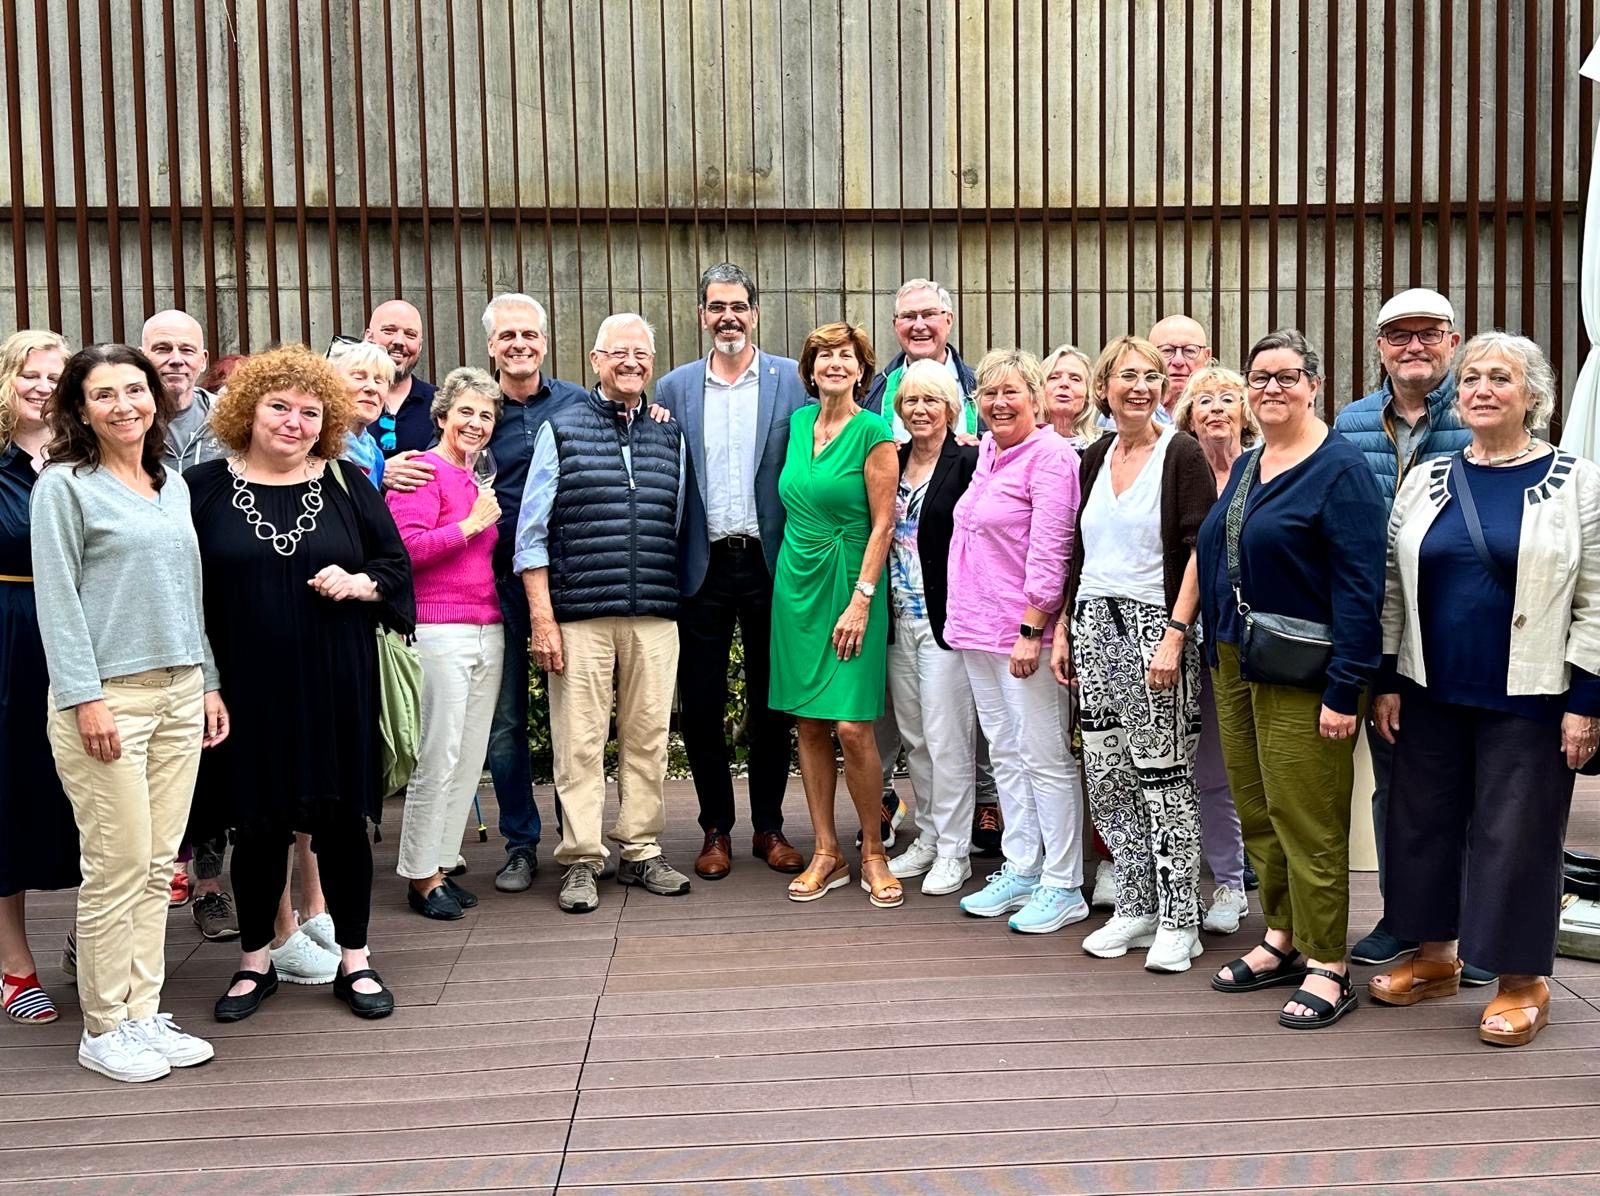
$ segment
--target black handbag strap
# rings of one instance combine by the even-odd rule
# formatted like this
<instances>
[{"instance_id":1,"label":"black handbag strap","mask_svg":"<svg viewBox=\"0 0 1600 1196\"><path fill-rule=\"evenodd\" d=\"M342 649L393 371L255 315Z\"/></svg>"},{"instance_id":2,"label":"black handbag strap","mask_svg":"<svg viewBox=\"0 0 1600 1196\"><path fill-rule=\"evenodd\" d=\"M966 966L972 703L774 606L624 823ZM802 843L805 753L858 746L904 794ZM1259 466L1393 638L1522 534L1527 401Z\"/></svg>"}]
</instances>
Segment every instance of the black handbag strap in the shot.
<instances>
[{"instance_id":1,"label":"black handbag strap","mask_svg":"<svg viewBox=\"0 0 1600 1196\"><path fill-rule=\"evenodd\" d=\"M1501 588L1514 597L1515 589L1513 582L1488 550L1473 495L1467 480L1463 454L1458 454L1452 461L1450 468L1452 492L1460 503L1464 522L1476 553L1485 568Z\"/></svg>"},{"instance_id":2,"label":"black handbag strap","mask_svg":"<svg viewBox=\"0 0 1600 1196\"><path fill-rule=\"evenodd\" d=\"M1261 449L1257 448L1248 454L1226 514L1225 523L1228 576L1240 615L1246 615L1249 609L1242 599L1239 544L1245 508L1249 490L1256 475Z\"/></svg>"}]
</instances>

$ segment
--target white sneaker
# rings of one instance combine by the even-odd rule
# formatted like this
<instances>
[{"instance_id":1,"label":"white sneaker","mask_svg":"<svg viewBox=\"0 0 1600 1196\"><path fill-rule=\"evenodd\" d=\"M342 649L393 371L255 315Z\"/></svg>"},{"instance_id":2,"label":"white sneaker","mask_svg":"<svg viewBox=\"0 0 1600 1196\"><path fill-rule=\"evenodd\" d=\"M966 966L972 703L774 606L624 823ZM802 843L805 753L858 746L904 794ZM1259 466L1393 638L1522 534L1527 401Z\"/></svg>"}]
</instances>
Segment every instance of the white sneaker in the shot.
<instances>
[{"instance_id":1,"label":"white sneaker","mask_svg":"<svg viewBox=\"0 0 1600 1196\"><path fill-rule=\"evenodd\" d=\"M1092 908L1115 909L1117 895L1117 888L1113 863L1108 860L1100 860L1097 864L1093 889L1090 904Z\"/></svg>"},{"instance_id":2,"label":"white sneaker","mask_svg":"<svg viewBox=\"0 0 1600 1196\"><path fill-rule=\"evenodd\" d=\"M299 929L325 952L337 956L341 953L335 937L333 920L328 912L324 912L302 923Z\"/></svg>"},{"instance_id":3,"label":"white sneaker","mask_svg":"<svg viewBox=\"0 0 1600 1196\"><path fill-rule=\"evenodd\" d=\"M271 960L282 981L295 984L314 985L332 983L342 956L324 950L302 928L294 933L283 945L270 951Z\"/></svg>"},{"instance_id":4,"label":"white sneaker","mask_svg":"<svg viewBox=\"0 0 1600 1196\"><path fill-rule=\"evenodd\" d=\"M894 877L903 880L918 876L928 872L938 858L935 844L931 841L926 841L919 837L912 845L889 863L889 870Z\"/></svg>"},{"instance_id":5,"label":"white sneaker","mask_svg":"<svg viewBox=\"0 0 1600 1196\"><path fill-rule=\"evenodd\" d=\"M1199 941L1198 927L1189 927L1181 929L1158 928L1146 957L1145 969L1156 972L1179 973L1190 969L1192 960L1202 954L1203 949Z\"/></svg>"},{"instance_id":6,"label":"white sneaker","mask_svg":"<svg viewBox=\"0 0 1600 1196\"><path fill-rule=\"evenodd\" d=\"M1231 934L1237 931L1243 917L1249 913L1248 895L1242 890L1237 890L1225 885L1218 885L1214 892L1212 902L1206 913L1202 925L1204 930L1214 933Z\"/></svg>"},{"instance_id":7,"label":"white sneaker","mask_svg":"<svg viewBox=\"0 0 1600 1196\"><path fill-rule=\"evenodd\" d=\"M214 1048L208 1041L181 1031L176 1025L170 1013L161 1012L148 1018L132 1020L128 1023L150 1048L167 1060L172 1067L192 1067L208 1062L214 1057Z\"/></svg>"},{"instance_id":8,"label":"white sneaker","mask_svg":"<svg viewBox=\"0 0 1600 1196\"><path fill-rule=\"evenodd\" d=\"M924 878L920 889L924 895L933 896L947 895L960 889L972 874L970 862L966 857L956 858L939 857L934 862Z\"/></svg>"},{"instance_id":9,"label":"white sneaker","mask_svg":"<svg viewBox=\"0 0 1600 1196\"><path fill-rule=\"evenodd\" d=\"M83 1067L106 1077L123 1082L138 1083L161 1079L170 1073L172 1067L166 1058L150 1046L130 1021L124 1021L111 1031L98 1036L91 1036L85 1029L80 1040L78 1060Z\"/></svg>"},{"instance_id":10,"label":"white sneaker","mask_svg":"<svg viewBox=\"0 0 1600 1196\"><path fill-rule=\"evenodd\" d=\"M1155 916L1141 917L1132 917L1115 914L1106 924L1086 937L1083 944L1084 951L1099 958L1117 958L1126 954L1130 948L1148 948L1154 941L1159 920Z\"/></svg>"}]
</instances>

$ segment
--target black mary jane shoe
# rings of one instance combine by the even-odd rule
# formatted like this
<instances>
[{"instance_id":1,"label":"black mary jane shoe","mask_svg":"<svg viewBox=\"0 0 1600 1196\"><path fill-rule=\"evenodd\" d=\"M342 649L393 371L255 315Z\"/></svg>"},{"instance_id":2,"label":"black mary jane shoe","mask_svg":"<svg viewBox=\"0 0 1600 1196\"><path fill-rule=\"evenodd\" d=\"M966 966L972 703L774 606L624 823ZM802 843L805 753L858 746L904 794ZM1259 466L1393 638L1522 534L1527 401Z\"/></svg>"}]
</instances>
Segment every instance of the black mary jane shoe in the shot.
<instances>
[{"instance_id":1,"label":"black mary jane shoe","mask_svg":"<svg viewBox=\"0 0 1600 1196\"><path fill-rule=\"evenodd\" d=\"M475 907L479 904L479 898L473 893L456 883L450 876L446 875L443 882L443 889L449 893L463 910Z\"/></svg>"},{"instance_id":2,"label":"black mary jane shoe","mask_svg":"<svg viewBox=\"0 0 1600 1196\"><path fill-rule=\"evenodd\" d=\"M333 995L346 1004L356 1016L366 1019L377 1019L389 1016L394 1010L394 995L385 987L380 987L380 991L375 993L365 993L354 990L354 982L369 978L382 986L383 982L377 973L369 968L346 975L341 964L333 982Z\"/></svg>"},{"instance_id":3,"label":"black mary jane shoe","mask_svg":"<svg viewBox=\"0 0 1600 1196\"><path fill-rule=\"evenodd\" d=\"M278 991L279 978L274 966L270 962L266 972L237 971L231 978L229 988L242 981L254 981L255 987L247 993L236 996L224 995L218 999L214 1008L214 1017L217 1022L226 1023L242 1021L255 1013L265 999Z\"/></svg>"},{"instance_id":4,"label":"black mary jane shoe","mask_svg":"<svg viewBox=\"0 0 1600 1196\"><path fill-rule=\"evenodd\" d=\"M1272 969L1259 972L1252 971L1242 957L1224 965L1232 978L1226 981L1213 974L1210 984L1214 990L1226 993L1242 993L1292 983L1298 983L1306 974L1306 968L1300 962L1300 952L1292 947L1287 954L1263 940L1259 946L1281 961Z\"/></svg>"},{"instance_id":5,"label":"black mary jane shoe","mask_svg":"<svg viewBox=\"0 0 1600 1196\"><path fill-rule=\"evenodd\" d=\"M449 890L447 884L441 884L428 892L426 896L420 893L411 885L407 885L407 898L410 908L426 917L438 920L455 921L464 917L464 910L456 898Z\"/></svg>"},{"instance_id":6,"label":"black mary jane shoe","mask_svg":"<svg viewBox=\"0 0 1600 1196\"><path fill-rule=\"evenodd\" d=\"M1310 967L1305 970L1307 975L1316 975L1340 982L1340 995L1336 1003L1332 1003L1302 988L1293 993L1286 1004L1297 1003L1314 1010L1313 1016L1297 1016L1281 1010L1277 1020L1282 1027L1293 1029L1313 1029L1331 1026L1358 1004L1350 976L1322 968Z\"/></svg>"}]
</instances>

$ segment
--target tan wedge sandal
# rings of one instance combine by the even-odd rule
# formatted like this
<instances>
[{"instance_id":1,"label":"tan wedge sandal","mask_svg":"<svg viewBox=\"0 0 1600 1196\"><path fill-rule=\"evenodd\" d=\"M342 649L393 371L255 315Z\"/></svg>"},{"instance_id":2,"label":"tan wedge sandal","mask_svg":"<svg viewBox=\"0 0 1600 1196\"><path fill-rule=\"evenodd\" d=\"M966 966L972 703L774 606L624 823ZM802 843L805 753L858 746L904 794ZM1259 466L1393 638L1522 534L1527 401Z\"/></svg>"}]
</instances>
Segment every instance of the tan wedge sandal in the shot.
<instances>
[{"instance_id":1,"label":"tan wedge sandal","mask_svg":"<svg viewBox=\"0 0 1600 1196\"><path fill-rule=\"evenodd\" d=\"M1369 982L1369 995L1373 1001L1393 1006L1409 1006L1428 999L1450 996L1458 993L1463 964L1459 959L1452 961L1441 961L1413 958L1402 963L1383 975L1388 979L1388 987L1381 987Z\"/></svg>"},{"instance_id":2,"label":"tan wedge sandal","mask_svg":"<svg viewBox=\"0 0 1600 1196\"><path fill-rule=\"evenodd\" d=\"M797 902L810 902L820 899L832 890L848 884L850 877L849 868L841 856L820 852L816 852L807 868L789 884L787 894L790 900ZM831 861L838 866L829 871L822 861Z\"/></svg>"},{"instance_id":3,"label":"tan wedge sandal","mask_svg":"<svg viewBox=\"0 0 1600 1196\"><path fill-rule=\"evenodd\" d=\"M893 908L901 906L904 901L903 887L900 881L891 875L889 880L879 885L872 884L867 877L867 866L875 862L884 865L886 872L888 862L886 854L863 856L861 888L868 893L871 904L878 908Z\"/></svg>"},{"instance_id":4,"label":"tan wedge sandal","mask_svg":"<svg viewBox=\"0 0 1600 1196\"><path fill-rule=\"evenodd\" d=\"M1481 1040L1492 1045L1512 1047L1526 1045L1549 1023L1549 1003L1550 995L1548 983L1542 979L1536 985L1500 993L1486 1008L1480 1019L1479 1034ZM1489 1029L1481 1023L1494 1016L1502 1017L1513 1029L1507 1031ZM1526 1007L1537 1010L1531 1021L1525 1012Z\"/></svg>"}]
</instances>

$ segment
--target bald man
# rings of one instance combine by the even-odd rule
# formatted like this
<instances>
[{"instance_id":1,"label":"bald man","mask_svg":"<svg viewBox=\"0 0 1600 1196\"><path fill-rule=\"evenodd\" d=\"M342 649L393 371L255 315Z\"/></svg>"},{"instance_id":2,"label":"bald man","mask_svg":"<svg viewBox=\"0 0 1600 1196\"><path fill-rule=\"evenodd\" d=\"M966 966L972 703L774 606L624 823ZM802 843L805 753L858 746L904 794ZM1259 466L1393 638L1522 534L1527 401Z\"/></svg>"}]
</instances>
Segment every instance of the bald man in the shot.
<instances>
[{"instance_id":1,"label":"bald man","mask_svg":"<svg viewBox=\"0 0 1600 1196\"><path fill-rule=\"evenodd\" d=\"M1157 423L1170 423L1172 414L1192 375L1210 362L1212 356L1205 330L1197 321L1185 315L1175 314L1163 318L1152 327L1148 338L1161 354L1167 365L1168 383L1161 409L1157 413Z\"/></svg>"},{"instance_id":2,"label":"bald man","mask_svg":"<svg viewBox=\"0 0 1600 1196\"><path fill-rule=\"evenodd\" d=\"M418 308L403 299L392 299L379 304L372 313L364 338L384 349L395 363L395 378L386 400L384 412L370 428L386 457L402 451L425 451L435 442L436 434L430 410L436 387L413 373L421 351L422 321Z\"/></svg>"},{"instance_id":3,"label":"bald man","mask_svg":"<svg viewBox=\"0 0 1600 1196\"><path fill-rule=\"evenodd\" d=\"M196 385L210 363L201 325L185 312L170 308L151 316L144 324L141 335L141 349L154 363L177 408L177 413L167 428L163 457L164 464L180 473L193 465L225 455L225 451L211 433L209 421L214 395Z\"/></svg>"}]
</instances>

